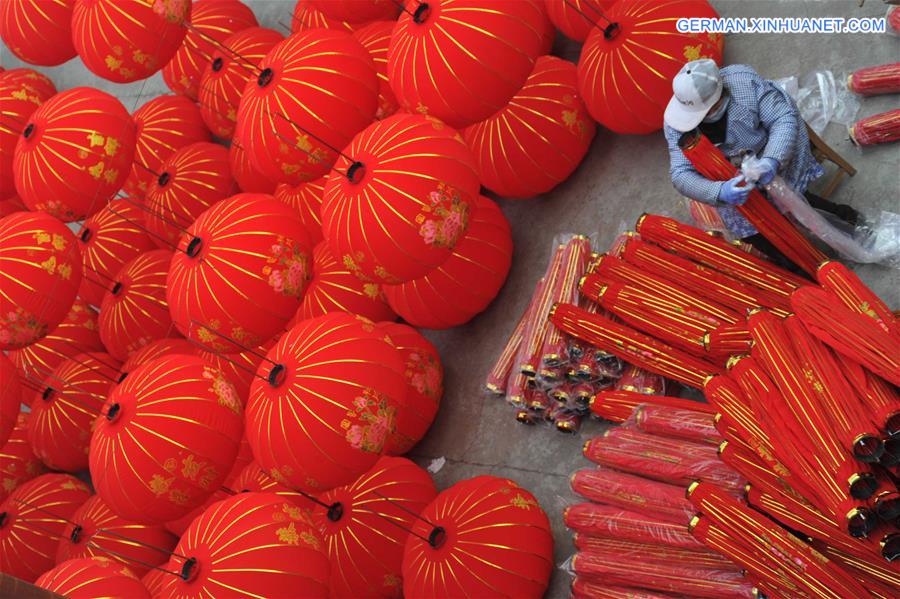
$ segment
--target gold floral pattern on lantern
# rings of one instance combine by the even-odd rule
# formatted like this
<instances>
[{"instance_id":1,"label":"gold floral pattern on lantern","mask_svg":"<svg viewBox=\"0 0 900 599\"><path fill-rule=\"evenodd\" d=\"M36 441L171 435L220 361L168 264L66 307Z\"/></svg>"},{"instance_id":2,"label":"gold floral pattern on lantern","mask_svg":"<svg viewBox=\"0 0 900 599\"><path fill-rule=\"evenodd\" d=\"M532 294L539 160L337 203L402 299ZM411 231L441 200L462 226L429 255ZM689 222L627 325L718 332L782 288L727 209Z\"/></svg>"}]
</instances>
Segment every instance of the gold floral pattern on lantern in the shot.
<instances>
[{"instance_id":1,"label":"gold floral pattern on lantern","mask_svg":"<svg viewBox=\"0 0 900 599\"><path fill-rule=\"evenodd\" d=\"M286 527L278 528L276 531L276 536L280 542L291 545L299 545L300 535L297 531L294 522L290 522Z\"/></svg>"},{"instance_id":2,"label":"gold floral pattern on lantern","mask_svg":"<svg viewBox=\"0 0 900 599\"><path fill-rule=\"evenodd\" d=\"M353 399L351 408L347 410L346 414L348 418L342 421L341 426L346 430L345 437L348 443L354 448L374 453L381 452L388 435L395 431L396 409L388 404L387 398L372 388L365 388L362 393Z\"/></svg>"},{"instance_id":3,"label":"gold floral pattern on lantern","mask_svg":"<svg viewBox=\"0 0 900 599\"><path fill-rule=\"evenodd\" d=\"M267 276L267 282L276 292L301 298L308 282L310 272L308 256L294 239L278 235L276 243L271 246L271 254L267 259L267 263L263 270L263 274Z\"/></svg>"},{"instance_id":4,"label":"gold floral pattern on lantern","mask_svg":"<svg viewBox=\"0 0 900 599\"><path fill-rule=\"evenodd\" d=\"M427 245L438 247L453 248L466 228L468 221L468 203L463 201L458 190L453 186L440 182L437 190L432 191L416 219L416 223L420 225L419 234Z\"/></svg>"},{"instance_id":5,"label":"gold floral pattern on lantern","mask_svg":"<svg viewBox=\"0 0 900 599\"><path fill-rule=\"evenodd\" d=\"M17 346L25 346L44 337L48 331L46 323L39 322L36 315L18 305L14 310L0 313L0 344L13 344Z\"/></svg>"}]
</instances>

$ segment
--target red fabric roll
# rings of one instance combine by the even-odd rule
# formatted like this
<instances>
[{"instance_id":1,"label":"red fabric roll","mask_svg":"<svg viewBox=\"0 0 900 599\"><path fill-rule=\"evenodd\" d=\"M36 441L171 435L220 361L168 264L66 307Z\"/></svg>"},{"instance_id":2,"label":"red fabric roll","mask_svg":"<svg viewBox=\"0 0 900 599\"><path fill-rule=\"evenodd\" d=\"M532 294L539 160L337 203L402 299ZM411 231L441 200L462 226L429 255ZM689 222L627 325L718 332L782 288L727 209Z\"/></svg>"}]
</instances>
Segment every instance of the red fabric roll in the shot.
<instances>
[{"instance_id":1,"label":"red fabric roll","mask_svg":"<svg viewBox=\"0 0 900 599\"><path fill-rule=\"evenodd\" d=\"M900 93L900 63L894 63L865 67L852 72L848 77L847 85L850 90L860 95L867 96Z\"/></svg>"},{"instance_id":2,"label":"red fabric roll","mask_svg":"<svg viewBox=\"0 0 900 599\"><path fill-rule=\"evenodd\" d=\"M601 467L579 470L570 477L570 485L573 491L592 501L613 506L677 524L687 524L694 513L694 509L685 497L683 487L667 484Z\"/></svg>"},{"instance_id":3,"label":"red fabric roll","mask_svg":"<svg viewBox=\"0 0 900 599\"><path fill-rule=\"evenodd\" d=\"M684 524L675 524L611 506L588 502L572 505L566 508L563 515L565 525L576 532L597 535L624 540L694 549L702 548L702 544L691 536Z\"/></svg>"},{"instance_id":4,"label":"red fabric roll","mask_svg":"<svg viewBox=\"0 0 900 599\"><path fill-rule=\"evenodd\" d=\"M665 406L698 411L712 415L716 412L710 405L696 401L681 398L658 395L648 395L638 392L618 389L600 391L591 401L591 411L596 415L604 419L614 422L623 422L630 417L635 407L642 404Z\"/></svg>"},{"instance_id":5,"label":"red fabric roll","mask_svg":"<svg viewBox=\"0 0 900 599\"><path fill-rule=\"evenodd\" d=\"M580 533L575 533L573 539L574 544L579 551L593 551L602 552L618 550L625 555L637 557L646 562L667 564L688 563L698 567L713 569L738 571L740 567L724 556L714 551L702 547L686 548L663 544L634 541L611 537ZM680 490L681 497L687 502L683 490Z\"/></svg>"},{"instance_id":6,"label":"red fabric roll","mask_svg":"<svg viewBox=\"0 0 900 599\"><path fill-rule=\"evenodd\" d=\"M646 433L687 440L692 442L709 444L717 446L723 440L715 426L715 418L712 414L651 404L639 407L634 414L636 424L638 429Z\"/></svg>"}]
</instances>

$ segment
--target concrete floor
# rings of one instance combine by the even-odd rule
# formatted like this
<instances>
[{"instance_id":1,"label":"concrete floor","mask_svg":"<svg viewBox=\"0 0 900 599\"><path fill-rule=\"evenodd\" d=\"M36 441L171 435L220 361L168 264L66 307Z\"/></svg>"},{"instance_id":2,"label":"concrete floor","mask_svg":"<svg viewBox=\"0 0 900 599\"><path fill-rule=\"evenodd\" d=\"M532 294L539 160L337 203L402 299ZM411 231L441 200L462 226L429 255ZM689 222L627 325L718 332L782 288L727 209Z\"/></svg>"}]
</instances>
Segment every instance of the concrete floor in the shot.
<instances>
[{"instance_id":1,"label":"concrete floor","mask_svg":"<svg viewBox=\"0 0 900 599\"><path fill-rule=\"evenodd\" d=\"M589 154L575 174L551 193L529 201L500 201L512 225L516 250L508 281L493 305L467 325L448 331L426 333L440 349L446 372L446 393L439 415L427 437L411 454L422 466L441 456L447 463L434 477L442 488L462 478L483 474L511 477L534 493L550 516L555 535L557 563L562 563L573 551L570 535L561 522L561 512L573 499L566 480L572 472L589 464L580 454L582 442L599 431L597 423L586 424L579 435L565 436L547 427L525 427L514 422L512 409L503 401L484 397L482 386L487 369L504 344L546 264L554 236L565 231L594 235L604 250L620 231L632 226L642 212L653 212L688 220L687 208L668 180L668 157L661 133L643 137L619 136L600 129ZM725 63L748 63L765 77L774 79L828 68L839 76L860 67L900 60L900 37L883 34L840 35L799 34L795 35L727 35ZM830 124L823 138L860 170L857 176L841 185L834 198L873 216L884 210L900 212L900 148L896 145L859 150L850 143L845 126ZM862 8L847 0L712 0L721 16L772 17L803 16L857 17L884 16L886 8L882 1L867 0ZM127 86L99 80L76 59L60 67L39 69L51 77L60 90L87 84L115 93L132 111L154 96L168 92L159 76ZM900 272L868 265L857 271L894 308L900 308ZM293 1L249 1L262 25L285 31L289 23ZM859 117L898 107L898 95L863 100ZM547 597L566 597L570 576L557 570ZM556 50L567 59L577 60L578 47L560 40ZM23 66L3 46L0 53L5 68Z\"/></svg>"}]
</instances>

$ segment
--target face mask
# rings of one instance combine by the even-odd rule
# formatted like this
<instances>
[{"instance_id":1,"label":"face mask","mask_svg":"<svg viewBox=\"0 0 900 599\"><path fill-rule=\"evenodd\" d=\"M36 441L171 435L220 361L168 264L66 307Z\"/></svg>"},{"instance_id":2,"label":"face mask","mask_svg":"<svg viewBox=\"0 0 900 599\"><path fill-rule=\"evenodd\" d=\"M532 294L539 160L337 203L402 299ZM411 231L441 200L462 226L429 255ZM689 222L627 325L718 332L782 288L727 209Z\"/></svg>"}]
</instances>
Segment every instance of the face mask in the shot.
<instances>
[{"instance_id":1,"label":"face mask","mask_svg":"<svg viewBox=\"0 0 900 599\"><path fill-rule=\"evenodd\" d=\"M707 115L703 120L704 123L712 123L720 120L725 113L727 109L730 99L728 96L725 96L718 109L713 112L707 114Z\"/></svg>"}]
</instances>

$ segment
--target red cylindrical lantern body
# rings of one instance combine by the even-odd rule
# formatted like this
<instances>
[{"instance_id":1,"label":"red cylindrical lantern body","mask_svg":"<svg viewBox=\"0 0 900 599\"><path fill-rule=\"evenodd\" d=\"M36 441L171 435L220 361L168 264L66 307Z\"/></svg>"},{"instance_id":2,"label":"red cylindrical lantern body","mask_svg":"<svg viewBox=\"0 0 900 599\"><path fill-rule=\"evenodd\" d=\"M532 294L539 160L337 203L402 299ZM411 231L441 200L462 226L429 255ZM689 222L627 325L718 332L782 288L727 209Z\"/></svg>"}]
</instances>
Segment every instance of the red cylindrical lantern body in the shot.
<instances>
[{"instance_id":1,"label":"red cylindrical lantern body","mask_svg":"<svg viewBox=\"0 0 900 599\"><path fill-rule=\"evenodd\" d=\"M3 118L0 122L0 200L7 200L16 194L13 173L13 165L14 153L17 142L32 113L42 104L57 93L54 85L46 76L31 69L20 68L7 70L0 73L0 103L2 107Z\"/></svg>"},{"instance_id":2,"label":"red cylindrical lantern body","mask_svg":"<svg viewBox=\"0 0 900 599\"><path fill-rule=\"evenodd\" d=\"M375 118L380 120L395 113L399 108L399 104L389 83L387 75L387 56L390 42L395 22L386 20L377 20L366 25L355 31L353 35L367 50L374 63L378 79L379 90L378 105Z\"/></svg>"},{"instance_id":3,"label":"red cylindrical lantern body","mask_svg":"<svg viewBox=\"0 0 900 599\"><path fill-rule=\"evenodd\" d=\"M19 412L16 418L15 425L7 441L0 449L0 503L14 490L24 483L44 473L46 469L41 461L34 453L28 439L27 425L29 414L25 412Z\"/></svg>"},{"instance_id":4,"label":"red cylindrical lantern body","mask_svg":"<svg viewBox=\"0 0 900 599\"><path fill-rule=\"evenodd\" d=\"M273 196L280 201L296 209L309 234L311 243L316 244L323 240L321 209L327 177L293 186L285 184L279 184L275 189Z\"/></svg>"},{"instance_id":5,"label":"red cylindrical lantern body","mask_svg":"<svg viewBox=\"0 0 900 599\"><path fill-rule=\"evenodd\" d=\"M71 24L75 0L11 0L0 4L0 34L7 48L20 59L30 64L45 66L55 66L63 63L76 56L76 51L72 43Z\"/></svg>"},{"instance_id":6,"label":"red cylindrical lantern body","mask_svg":"<svg viewBox=\"0 0 900 599\"><path fill-rule=\"evenodd\" d=\"M105 557L80 558L63 561L40 576L35 582L35 586L70 599L93 599L99 597L118 597L132 599L150 599L150 594L133 571L121 563Z\"/></svg>"}]
</instances>

